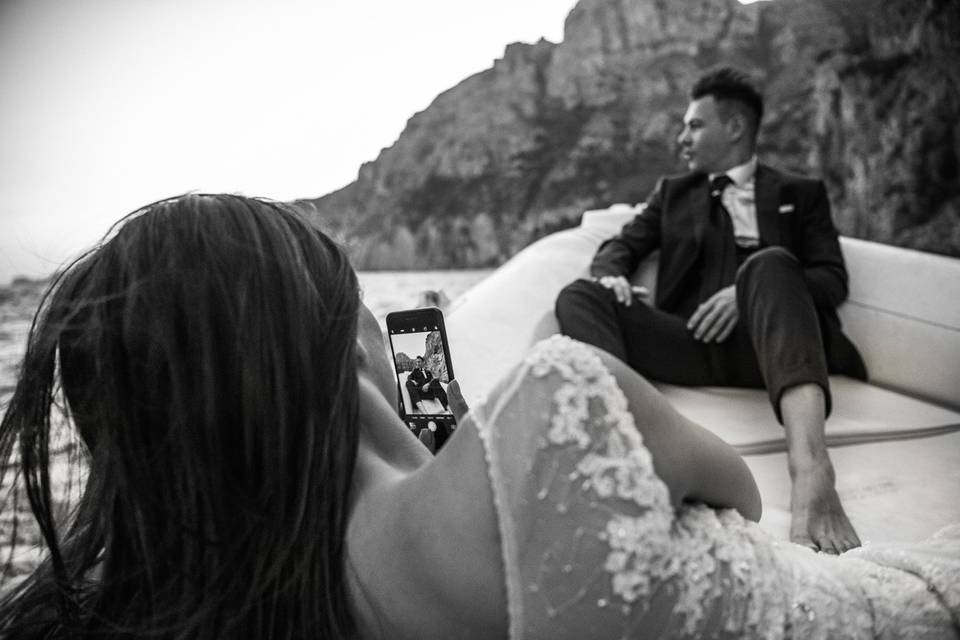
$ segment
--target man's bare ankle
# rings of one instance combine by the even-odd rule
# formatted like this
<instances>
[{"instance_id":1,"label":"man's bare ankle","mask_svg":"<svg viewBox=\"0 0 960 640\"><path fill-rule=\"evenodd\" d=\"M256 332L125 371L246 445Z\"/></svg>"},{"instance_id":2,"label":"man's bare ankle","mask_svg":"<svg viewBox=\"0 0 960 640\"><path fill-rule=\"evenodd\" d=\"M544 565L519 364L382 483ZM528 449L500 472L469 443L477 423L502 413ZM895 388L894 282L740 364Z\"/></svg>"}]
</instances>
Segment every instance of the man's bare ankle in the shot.
<instances>
[{"instance_id":1,"label":"man's bare ankle","mask_svg":"<svg viewBox=\"0 0 960 640\"><path fill-rule=\"evenodd\" d=\"M794 456L789 456L788 464L788 468L791 479L815 477L825 475L830 481L832 485L835 480L835 472L831 461L825 449L822 454L809 454Z\"/></svg>"}]
</instances>

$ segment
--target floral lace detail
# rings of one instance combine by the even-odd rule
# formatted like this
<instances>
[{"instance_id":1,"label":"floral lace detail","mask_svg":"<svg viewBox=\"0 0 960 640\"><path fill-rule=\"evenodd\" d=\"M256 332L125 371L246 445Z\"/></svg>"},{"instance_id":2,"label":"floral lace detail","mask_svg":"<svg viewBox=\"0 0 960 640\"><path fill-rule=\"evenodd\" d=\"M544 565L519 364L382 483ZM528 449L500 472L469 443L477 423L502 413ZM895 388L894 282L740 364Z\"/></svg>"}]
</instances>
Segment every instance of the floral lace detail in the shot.
<instances>
[{"instance_id":1,"label":"floral lace detail","mask_svg":"<svg viewBox=\"0 0 960 640\"><path fill-rule=\"evenodd\" d=\"M704 637L795 638L948 637L955 631L960 580L960 528L917 548L867 549L836 558L773 539L733 510L715 510L698 504L673 510L667 487L658 476L617 381L592 350L567 338L553 337L534 347L506 386L501 388L491 411L480 405L474 417L485 447L500 525L508 591L511 637Z\"/></svg>"},{"instance_id":2,"label":"floral lace detail","mask_svg":"<svg viewBox=\"0 0 960 640\"><path fill-rule=\"evenodd\" d=\"M636 517L615 512L605 526L605 536L610 550L603 567L611 575L610 590L626 604L641 603L663 579L680 575L688 577L693 585L706 585L702 575L714 573L713 561L701 552L705 542L691 533L697 531L696 525L679 530L687 534L678 538L673 535L674 516L667 487L655 474L651 457L628 409L627 400L615 380L596 354L568 338L555 337L533 347L526 360L532 375L542 378L558 372L565 382L556 389L553 397L555 408L547 438L552 445L572 445L584 452L569 479L602 500L616 499L631 502L644 511ZM686 591L674 610L687 618L687 629L692 631L702 615L702 589L694 588ZM689 511L688 521L704 511Z\"/></svg>"},{"instance_id":3,"label":"floral lace detail","mask_svg":"<svg viewBox=\"0 0 960 640\"><path fill-rule=\"evenodd\" d=\"M547 440L556 445L574 444L579 450L589 450L577 465L577 474L587 479L587 484L602 498L616 497L632 501L639 506L654 509L669 508L669 495L666 487L655 474L649 451L643 446L642 437L627 409L627 401L613 377L595 354L567 338L556 337L541 343L530 352L527 359L532 374L537 377L544 377L554 371L559 372L567 384L561 385L554 394L556 412L552 418ZM591 422L589 406L592 400L601 403L600 428L588 429Z\"/></svg>"}]
</instances>

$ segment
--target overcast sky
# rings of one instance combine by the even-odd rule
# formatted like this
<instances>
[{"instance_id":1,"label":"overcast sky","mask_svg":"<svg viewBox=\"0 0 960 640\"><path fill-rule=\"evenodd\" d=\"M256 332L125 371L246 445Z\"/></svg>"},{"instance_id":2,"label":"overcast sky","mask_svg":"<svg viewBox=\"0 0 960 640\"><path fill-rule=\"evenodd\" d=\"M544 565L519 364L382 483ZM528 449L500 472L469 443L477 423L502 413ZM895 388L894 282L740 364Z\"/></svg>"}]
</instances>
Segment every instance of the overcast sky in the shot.
<instances>
[{"instance_id":1,"label":"overcast sky","mask_svg":"<svg viewBox=\"0 0 960 640\"><path fill-rule=\"evenodd\" d=\"M486 0L479 4L449 0L0 0L0 286L16 275L44 276L94 242L122 215L153 200L187 191L233 191L282 199L322 195L353 181L360 166L396 140L409 116L427 107L436 95L474 73L490 67L510 42L562 41L563 22L576 0Z\"/></svg>"}]
</instances>

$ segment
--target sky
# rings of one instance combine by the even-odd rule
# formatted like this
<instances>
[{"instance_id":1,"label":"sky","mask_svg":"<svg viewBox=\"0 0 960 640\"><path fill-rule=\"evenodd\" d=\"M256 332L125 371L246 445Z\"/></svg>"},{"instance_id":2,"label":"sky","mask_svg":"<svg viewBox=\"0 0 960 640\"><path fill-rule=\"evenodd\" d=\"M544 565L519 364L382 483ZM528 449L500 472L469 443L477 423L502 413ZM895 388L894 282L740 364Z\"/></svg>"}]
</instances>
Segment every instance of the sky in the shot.
<instances>
[{"instance_id":1,"label":"sky","mask_svg":"<svg viewBox=\"0 0 960 640\"><path fill-rule=\"evenodd\" d=\"M235 192L284 200L324 195L355 180L359 167L397 139L407 120L442 92L474 73L490 68L510 42L562 41L563 23L576 0L485 0L480 4L443 0L33 0L0 0L0 286L17 276L44 277L97 241L122 215L152 201L188 191Z\"/></svg>"},{"instance_id":2,"label":"sky","mask_svg":"<svg viewBox=\"0 0 960 640\"><path fill-rule=\"evenodd\" d=\"M410 116L426 108L434 97L470 75L490 67L510 42L562 41L563 22L576 0L490 0L472 4L443 0L0 0L0 286L18 275L45 276L98 240L120 216L150 201L187 191L234 192L283 199L320 196L353 181L360 166L396 140Z\"/></svg>"}]
</instances>

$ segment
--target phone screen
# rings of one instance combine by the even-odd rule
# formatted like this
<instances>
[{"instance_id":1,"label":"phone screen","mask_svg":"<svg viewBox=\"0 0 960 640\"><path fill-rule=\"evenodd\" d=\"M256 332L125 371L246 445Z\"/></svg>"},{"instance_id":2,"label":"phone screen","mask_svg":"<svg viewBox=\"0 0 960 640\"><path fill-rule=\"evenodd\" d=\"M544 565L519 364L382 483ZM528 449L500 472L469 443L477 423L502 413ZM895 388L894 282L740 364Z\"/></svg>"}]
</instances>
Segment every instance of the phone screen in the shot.
<instances>
[{"instance_id":1,"label":"phone screen","mask_svg":"<svg viewBox=\"0 0 960 640\"><path fill-rule=\"evenodd\" d=\"M434 307L389 313L387 317L387 326L398 388L399 410L402 419L418 437L421 430L428 429L433 432L435 444L438 449L456 427L447 392L453 373L442 313Z\"/></svg>"}]
</instances>

